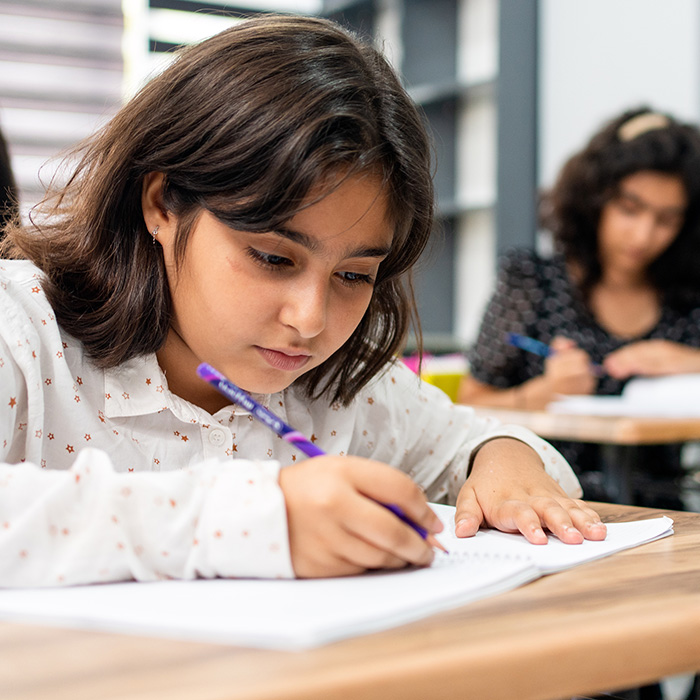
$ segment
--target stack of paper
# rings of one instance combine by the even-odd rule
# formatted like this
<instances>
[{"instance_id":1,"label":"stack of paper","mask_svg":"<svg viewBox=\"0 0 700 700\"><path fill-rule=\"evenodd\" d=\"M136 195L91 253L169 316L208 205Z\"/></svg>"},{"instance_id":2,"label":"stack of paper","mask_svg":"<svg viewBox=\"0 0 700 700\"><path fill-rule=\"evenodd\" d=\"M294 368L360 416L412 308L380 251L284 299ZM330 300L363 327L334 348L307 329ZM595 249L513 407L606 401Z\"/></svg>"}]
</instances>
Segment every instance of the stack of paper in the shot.
<instances>
[{"instance_id":1,"label":"stack of paper","mask_svg":"<svg viewBox=\"0 0 700 700\"><path fill-rule=\"evenodd\" d=\"M614 416L688 418L700 418L700 374L685 374L659 377L639 377L629 381L620 396L604 396L574 395L564 396L546 406L548 411L559 413Z\"/></svg>"},{"instance_id":2,"label":"stack of paper","mask_svg":"<svg viewBox=\"0 0 700 700\"><path fill-rule=\"evenodd\" d=\"M558 571L672 534L672 520L665 518L608 525L607 540L566 546L551 536L548 545L531 545L520 535L481 530L474 538L458 539L454 534L454 507L434 506L447 528L440 538L451 554L438 554L433 567L379 572L344 578L307 580L209 580L114 584L65 588L0 590L0 618L54 625L279 649L301 649L396 626L514 588L550 572Z\"/></svg>"}]
</instances>

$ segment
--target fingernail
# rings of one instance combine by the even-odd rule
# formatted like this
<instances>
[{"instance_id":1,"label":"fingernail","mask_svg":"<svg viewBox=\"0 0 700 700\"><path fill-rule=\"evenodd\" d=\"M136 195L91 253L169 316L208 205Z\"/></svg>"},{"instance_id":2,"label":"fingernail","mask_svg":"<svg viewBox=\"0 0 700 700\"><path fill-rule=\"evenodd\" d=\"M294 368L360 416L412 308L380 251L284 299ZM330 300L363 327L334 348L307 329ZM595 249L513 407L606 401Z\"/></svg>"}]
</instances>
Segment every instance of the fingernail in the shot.
<instances>
[{"instance_id":1,"label":"fingernail","mask_svg":"<svg viewBox=\"0 0 700 700\"><path fill-rule=\"evenodd\" d=\"M564 530L567 534L573 538L582 542L585 539L582 533L576 528L572 526L565 526Z\"/></svg>"},{"instance_id":2,"label":"fingernail","mask_svg":"<svg viewBox=\"0 0 700 700\"><path fill-rule=\"evenodd\" d=\"M431 529L434 532L442 532L444 528L444 525L441 520L437 519L433 522Z\"/></svg>"},{"instance_id":3,"label":"fingernail","mask_svg":"<svg viewBox=\"0 0 700 700\"><path fill-rule=\"evenodd\" d=\"M469 527L469 521L466 519L461 519L456 523L455 528L455 532L458 533L459 531L463 531L468 529Z\"/></svg>"},{"instance_id":4,"label":"fingernail","mask_svg":"<svg viewBox=\"0 0 700 700\"><path fill-rule=\"evenodd\" d=\"M546 536L544 532L541 528L537 527L533 527L533 533L536 537L541 538Z\"/></svg>"}]
</instances>

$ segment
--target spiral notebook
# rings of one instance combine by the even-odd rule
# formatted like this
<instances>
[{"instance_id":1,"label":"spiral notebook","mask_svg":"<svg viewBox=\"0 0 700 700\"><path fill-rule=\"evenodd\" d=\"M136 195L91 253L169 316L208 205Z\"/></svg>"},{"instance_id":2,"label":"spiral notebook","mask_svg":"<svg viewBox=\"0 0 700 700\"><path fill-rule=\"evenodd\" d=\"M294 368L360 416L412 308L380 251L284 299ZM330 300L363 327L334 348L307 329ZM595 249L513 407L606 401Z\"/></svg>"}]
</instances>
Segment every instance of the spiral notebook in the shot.
<instances>
[{"instance_id":1,"label":"spiral notebook","mask_svg":"<svg viewBox=\"0 0 700 700\"><path fill-rule=\"evenodd\" d=\"M205 580L114 584L47 589L0 590L0 618L68 627L106 630L115 632L286 650L300 650L354 636L387 629L515 588L540 577L672 534L673 521L666 517L634 522L610 524L606 541L567 546L552 537L547 545L530 545L523 536L482 530L474 538L458 539L453 534L454 508L435 504L435 510L447 526L440 539L450 552L449 556L438 552L432 567L370 573L361 576L313 580Z\"/></svg>"}]
</instances>

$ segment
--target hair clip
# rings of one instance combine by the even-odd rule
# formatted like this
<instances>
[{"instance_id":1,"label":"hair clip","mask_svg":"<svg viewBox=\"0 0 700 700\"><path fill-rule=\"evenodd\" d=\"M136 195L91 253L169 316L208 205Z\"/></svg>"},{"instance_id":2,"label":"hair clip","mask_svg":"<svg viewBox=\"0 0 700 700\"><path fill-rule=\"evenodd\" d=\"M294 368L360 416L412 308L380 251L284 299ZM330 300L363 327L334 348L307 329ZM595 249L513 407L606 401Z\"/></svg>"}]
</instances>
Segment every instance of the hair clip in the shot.
<instances>
[{"instance_id":1,"label":"hair clip","mask_svg":"<svg viewBox=\"0 0 700 700\"><path fill-rule=\"evenodd\" d=\"M647 132L668 127L671 124L669 118L665 115L653 112L646 112L633 117L625 122L618 128L617 133L618 139L622 142L628 142Z\"/></svg>"}]
</instances>

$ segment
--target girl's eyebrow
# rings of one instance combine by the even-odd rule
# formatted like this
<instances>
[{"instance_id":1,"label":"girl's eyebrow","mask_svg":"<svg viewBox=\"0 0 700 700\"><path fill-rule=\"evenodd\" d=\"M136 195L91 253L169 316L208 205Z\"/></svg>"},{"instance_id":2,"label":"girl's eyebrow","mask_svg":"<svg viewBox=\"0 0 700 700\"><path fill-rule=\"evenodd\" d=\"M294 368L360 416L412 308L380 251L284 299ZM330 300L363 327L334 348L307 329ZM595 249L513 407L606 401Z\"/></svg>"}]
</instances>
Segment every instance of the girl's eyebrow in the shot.
<instances>
[{"instance_id":1,"label":"girl's eyebrow","mask_svg":"<svg viewBox=\"0 0 700 700\"><path fill-rule=\"evenodd\" d=\"M288 227L281 226L269 231L272 233L280 236L299 244L313 252L319 248L318 241L302 232L288 228Z\"/></svg>"},{"instance_id":2,"label":"girl's eyebrow","mask_svg":"<svg viewBox=\"0 0 700 700\"><path fill-rule=\"evenodd\" d=\"M314 238L305 233L286 227L277 227L269 232L285 238L306 248L312 252L318 251L320 247L318 241ZM369 247L362 247L349 251L345 258L385 258L389 253L391 249L390 245L385 246Z\"/></svg>"},{"instance_id":3,"label":"girl's eyebrow","mask_svg":"<svg viewBox=\"0 0 700 700\"><path fill-rule=\"evenodd\" d=\"M619 195L621 197L629 200L636 204L644 207L658 214L679 214L681 215L685 213L686 207L681 206L679 207L673 206L657 208L638 195L622 188Z\"/></svg>"}]
</instances>

